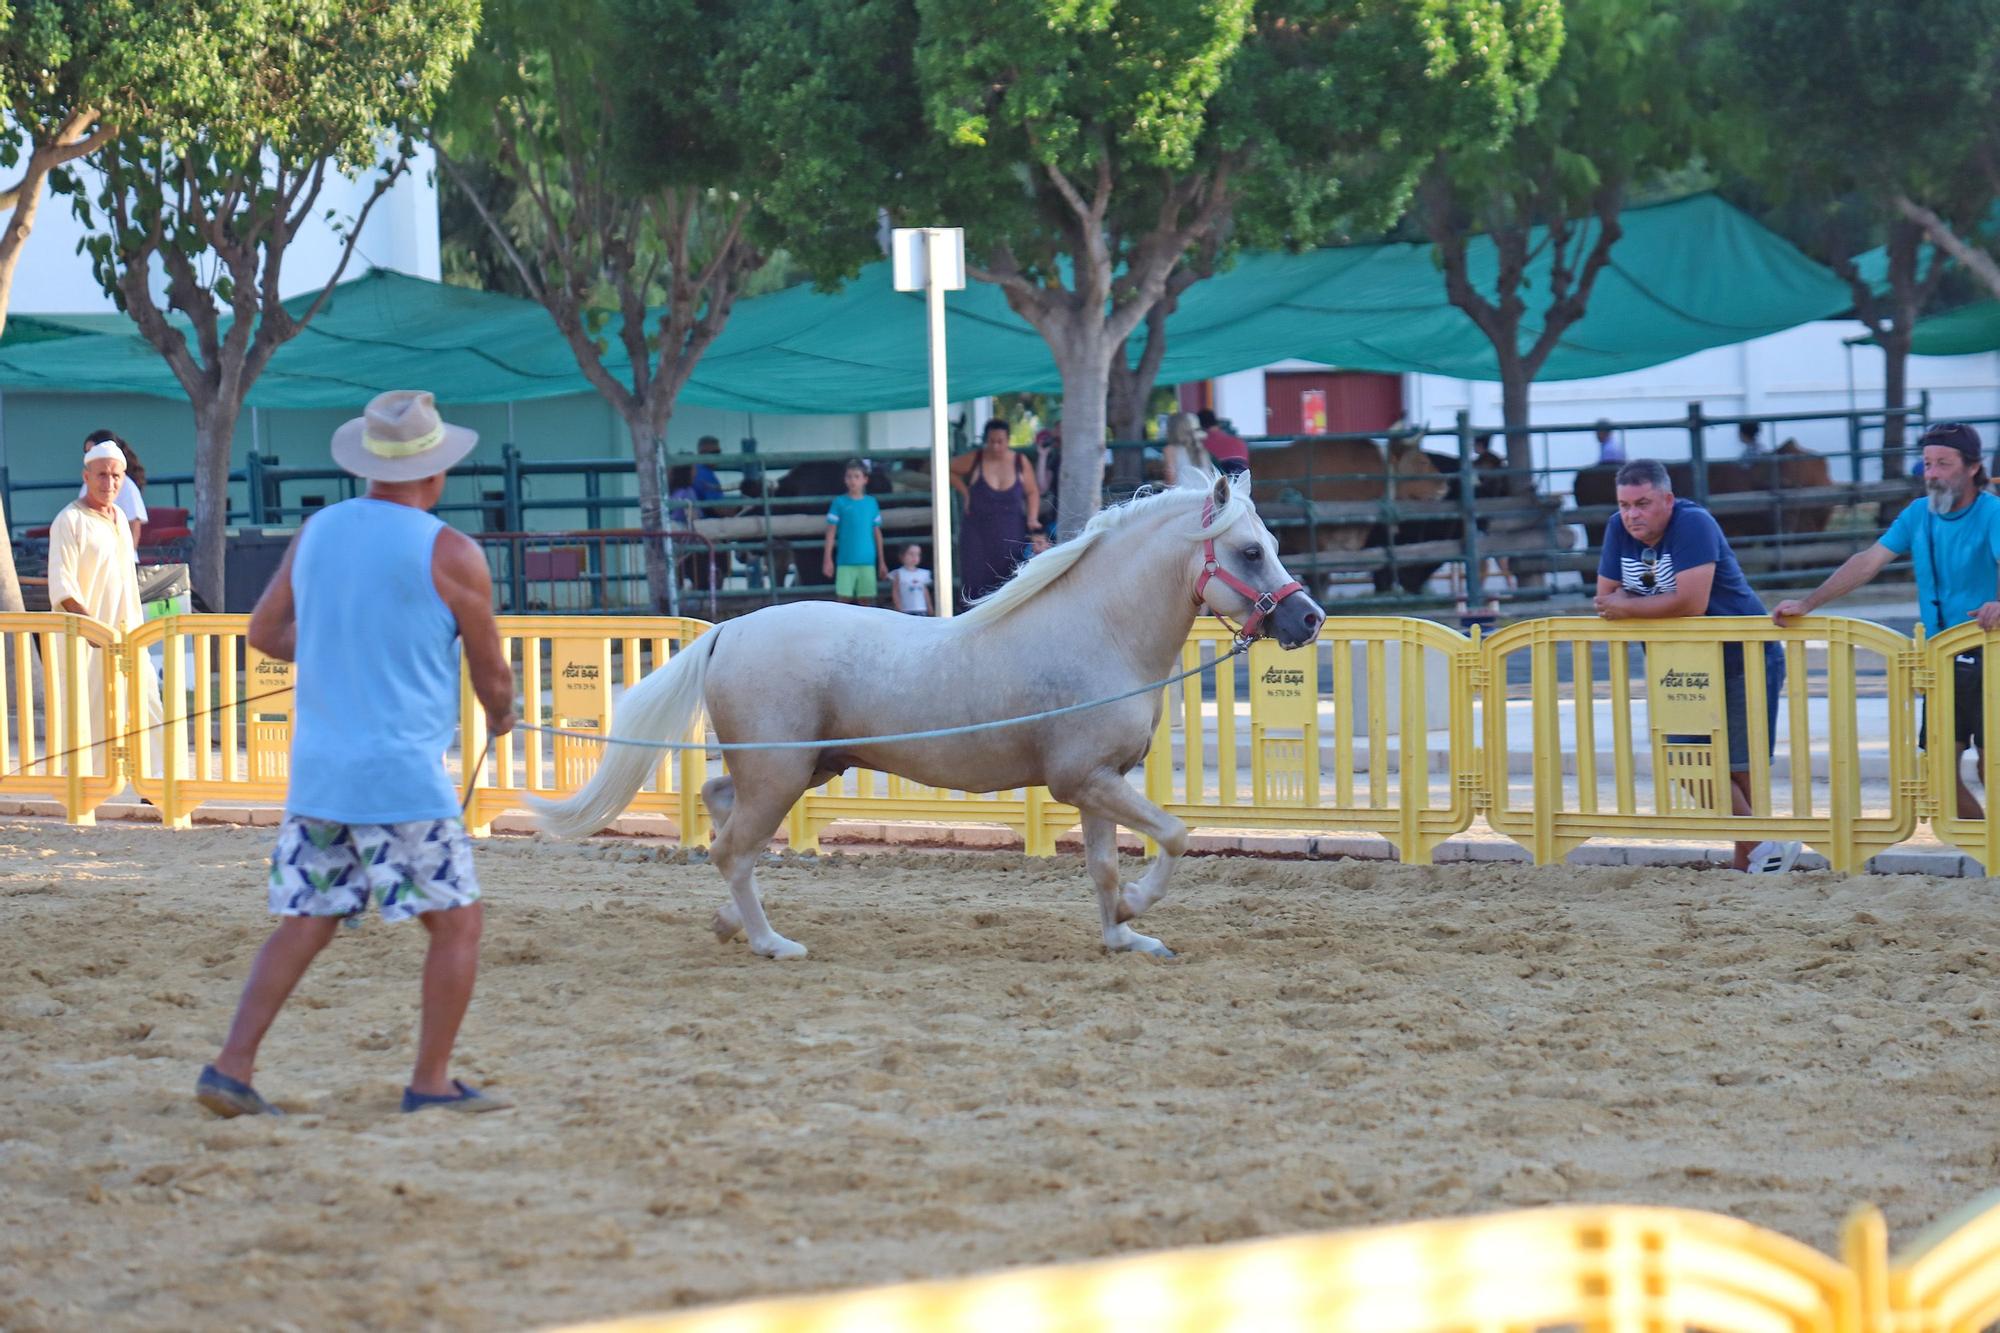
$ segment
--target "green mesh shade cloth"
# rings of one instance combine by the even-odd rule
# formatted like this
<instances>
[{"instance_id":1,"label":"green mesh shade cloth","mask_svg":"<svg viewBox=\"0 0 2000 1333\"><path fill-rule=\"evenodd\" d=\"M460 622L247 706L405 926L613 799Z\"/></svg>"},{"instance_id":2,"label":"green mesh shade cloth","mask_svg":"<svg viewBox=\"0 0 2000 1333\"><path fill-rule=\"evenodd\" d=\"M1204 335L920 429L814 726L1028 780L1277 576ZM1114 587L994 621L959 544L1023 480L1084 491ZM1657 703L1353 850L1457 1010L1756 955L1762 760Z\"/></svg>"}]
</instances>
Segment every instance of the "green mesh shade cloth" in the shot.
<instances>
[{"instance_id":1,"label":"green mesh shade cloth","mask_svg":"<svg viewBox=\"0 0 2000 1333\"><path fill-rule=\"evenodd\" d=\"M1170 322L1160 383L1192 381L1296 357L1352 369L1497 379L1493 350L1469 319L1445 301L1442 275L1427 244L1385 244L1245 256L1228 271L1190 288ZM1564 334L1538 378L1575 379L1636 369L1836 314L1849 305L1845 284L1714 195L1702 195L1624 213L1624 234L1598 281L1587 316ZM593 392L547 313L531 302L378 271L341 285L305 332L281 349L249 393L249 404L269 408L352 407L385 388L428 387L446 404L515 401ZM720 409L770 413L850 413L920 407L927 402L926 327L922 293L895 293L886 261L830 295L801 287L740 303L682 394L682 401ZM1058 390L1061 380L1041 338L991 285L976 283L948 298L949 390L955 402L992 393ZM0 388L10 391L183 396L164 361L134 333L0 344ZM1524 340L1532 340L1550 258L1545 252L1532 264ZM1482 238L1470 247L1473 281L1489 289L1496 266L1493 246ZM613 369L624 366L615 337L606 335Z\"/></svg>"}]
</instances>

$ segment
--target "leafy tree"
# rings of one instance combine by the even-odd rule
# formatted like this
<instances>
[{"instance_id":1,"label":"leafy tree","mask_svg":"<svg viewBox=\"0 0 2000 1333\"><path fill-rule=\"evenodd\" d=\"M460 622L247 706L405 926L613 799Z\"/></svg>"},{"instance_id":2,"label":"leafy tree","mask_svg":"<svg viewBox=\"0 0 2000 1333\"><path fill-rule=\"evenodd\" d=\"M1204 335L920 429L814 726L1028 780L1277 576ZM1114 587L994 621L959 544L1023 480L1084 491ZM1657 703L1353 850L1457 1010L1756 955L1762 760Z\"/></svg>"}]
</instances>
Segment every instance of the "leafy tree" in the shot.
<instances>
[{"instance_id":1,"label":"leafy tree","mask_svg":"<svg viewBox=\"0 0 2000 1333\"><path fill-rule=\"evenodd\" d=\"M1715 17L1699 0L1565 0L1563 49L1552 76L1540 87L1535 111L1495 145L1442 150L1427 168L1419 190L1416 216L1437 251L1449 300L1475 322L1495 347L1513 488L1533 490L1529 421L1529 387L1562 337L1584 315L1595 283L1621 237L1620 215L1634 189L1684 168L1702 151L1720 123L1716 100L1688 71ZM1477 232L1489 236L1496 251L1497 271L1489 286L1470 272L1468 244ZM1547 258L1544 290L1533 292L1533 272Z\"/></svg>"},{"instance_id":2,"label":"leafy tree","mask_svg":"<svg viewBox=\"0 0 2000 1333\"><path fill-rule=\"evenodd\" d=\"M80 217L102 229L87 240L99 282L171 367L193 406L196 428L194 586L211 605L222 605L230 448L245 397L278 348L308 325L346 269L370 209L411 164L411 128L426 114L469 44L476 17L475 0L373 0L364 6L330 0L209 0L189 12L212 36L212 61L160 96L160 113L126 126L98 152L101 181L75 198ZM288 247L315 216L328 179L337 174L372 175L369 191L353 218L327 217L343 240L338 263L322 284L303 296L281 300Z\"/></svg>"},{"instance_id":3,"label":"leafy tree","mask_svg":"<svg viewBox=\"0 0 2000 1333\"><path fill-rule=\"evenodd\" d=\"M1799 7L1781 0L1742 0L1716 49L1716 82L1731 89L1741 114L1734 161L1755 192L1777 203L1779 226L1846 280L1854 296L1854 310L1885 354L1885 408L1902 407L1907 402L1907 361L1914 324L1942 279L1946 255L1924 247L1927 226L1964 237L1979 228L1996 196L1996 164L1993 117L2000 94L2000 0L1912 0L1896 5L1844 0ZM1900 416L1884 425L1884 475L1900 475L1904 428ZM1878 242L1886 245L1887 276L1879 286L1854 257Z\"/></svg>"},{"instance_id":4,"label":"leafy tree","mask_svg":"<svg viewBox=\"0 0 2000 1333\"><path fill-rule=\"evenodd\" d=\"M736 5L709 0L487 0L482 37L448 104L437 143L447 176L477 211L525 291L548 309L584 374L618 413L632 438L644 530L662 531L663 441L680 392L767 260L782 245L803 272L835 281L878 255L875 202L891 158L874 126L893 123L876 66L894 56L895 10L873 0L750 0ZM657 541L648 550L649 592L657 607L668 605L670 571Z\"/></svg>"},{"instance_id":5,"label":"leafy tree","mask_svg":"<svg viewBox=\"0 0 2000 1333\"><path fill-rule=\"evenodd\" d=\"M11 132L0 137L0 168L19 175L0 191L0 209L11 213L0 237L0 331L4 331L12 282L52 174L101 148L128 117L157 117L158 92L200 76L213 56L203 26L189 21L192 10L184 0L23 0L19 5L0 0L0 90ZM23 605L10 544L0 540L0 611L20 611ZM0 535L7 529L0 514Z\"/></svg>"},{"instance_id":6,"label":"leafy tree","mask_svg":"<svg viewBox=\"0 0 2000 1333\"><path fill-rule=\"evenodd\" d=\"M944 149L901 180L899 212L965 224L978 278L1001 286L1011 307L1043 335L1063 376L1064 446L1059 492L1060 530L1074 534L1099 504L1110 368L1148 314L1245 243L1314 245L1342 220L1378 227L1400 209L1418 169L1442 147L1488 139L1509 125L1560 47L1562 22L1557 0L1316 0L1262 4L1249 0L1027 0L995 7L989 0L918 0L917 75L929 121ZM1144 401L1144 385L1125 388L1126 401Z\"/></svg>"}]
</instances>

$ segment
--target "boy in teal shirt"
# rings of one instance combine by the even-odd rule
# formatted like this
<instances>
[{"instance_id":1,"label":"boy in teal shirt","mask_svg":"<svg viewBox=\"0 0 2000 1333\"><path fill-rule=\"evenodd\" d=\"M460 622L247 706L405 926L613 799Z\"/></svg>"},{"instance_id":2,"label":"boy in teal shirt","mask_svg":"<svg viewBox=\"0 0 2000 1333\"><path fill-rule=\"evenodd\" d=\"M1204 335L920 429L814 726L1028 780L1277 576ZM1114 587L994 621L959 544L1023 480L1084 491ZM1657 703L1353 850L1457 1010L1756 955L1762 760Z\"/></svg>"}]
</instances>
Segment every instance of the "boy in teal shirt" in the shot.
<instances>
[{"instance_id":1,"label":"boy in teal shirt","mask_svg":"<svg viewBox=\"0 0 2000 1333\"><path fill-rule=\"evenodd\" d=\"M824 575L834 578L836 594L842 601L857 604L873 604L877 599L878 581L888 577L882 534L880 506L874 497L865 493L868 476L865 465L858 459L847 463L844 475L846 494L834 499L828 512L823 565Z\"/></svg>"}]
</instances>

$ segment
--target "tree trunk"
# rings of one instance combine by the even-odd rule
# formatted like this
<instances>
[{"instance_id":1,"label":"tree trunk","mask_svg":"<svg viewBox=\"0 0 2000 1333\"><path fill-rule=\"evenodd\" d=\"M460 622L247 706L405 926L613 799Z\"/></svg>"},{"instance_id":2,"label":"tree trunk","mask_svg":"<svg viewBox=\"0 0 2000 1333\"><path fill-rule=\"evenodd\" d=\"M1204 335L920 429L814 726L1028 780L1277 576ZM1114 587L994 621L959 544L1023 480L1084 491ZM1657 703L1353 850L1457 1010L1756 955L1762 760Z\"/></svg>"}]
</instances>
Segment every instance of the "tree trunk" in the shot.
<instances>
[{"instance_id":1,"label":"tree trunk","mask_svg":"<svg viewBox=\"0 0 2000 1333\"><path fill-rule=\"evenodd\" d=\"M672 601L670 581L675 575L667 556L664 537L666 526L662 506L665 491L660 438L641 410L627 418L628 431L632 440L640 501L640 527L647 534L644 545L649 602L655 614L667 615Z\"/></svg>"},{"instance_id":2,"label":"tree trunk","mask_svg":"<svg viewBox=\"0 0 2000 1333\"><path fill-rule=\"evenodd\" d=\"M1878 338L1885 359L1884 408L1892 409L1904 406L1907 398L1907 365L1913 335L1908 324L1898 318L1894 327ZM1906 434L1904 416L1885 416L1882 453L1882 479L1889 480L1901 477L1906 470L1904 456Z\"/></svg>"},{"instance_id":3,"label":"tree trunk","mask_svg":"<svg viewBox=\"0 0 2000 1333\"><path fill-rule=\"evenodd\" d=\"M1144 438L1145 401L1150 397L1151 384L1142 382L1142 372L1129 366L1126 345L1121 343L1108 366L1107 419L1112 439L1118 441L1138 441ZM1120 450L1113 456L1114 480L1122 484L1136 484L1143 481L1143 450Z\"/></svg>"},{"instance_id":4,"label":"tree trunk","mask_svg":"<svg viewBox=\"0 0 2000 1333\"><path fill-rule=\"evenodd\" d=\"M1063 437L1061 471L1058 481L1058 534L1064 541L1076 535L1101 506L1105 459L1106 407L1113 347L1106 345L1107 334L1100 317L1092 329L1077 332L1057 354L1063 393Z\"/></svg>"},{"instance_id":5,"label":"tree trunk","mask_svg":"<svg viewBox=\"0 0 2000 1333\"><path fill-rule=\"evenodd\" d=\"M196 403L194 409L196 422L194 539L191 578L194 590L212 612L222 612L226 606L225 559L231 451L241 405L222 394L209 404Z\"/></svg>"},{"instance_id":6,"label":"tree trunk","mask_svg":"<svg viewBox=\"0 0 2000 1333\"><path fill-rule=\"evenodd\" d=\"M1532 439L1529 432L1531 379L1520 356L1501 354L1498 359L1502 388L1502 417L1506 435L1506 457L1509 474L1508 489L1510 494L1533 494L1535 486L1532 470L1534 465Z\"/></svg>"},{"instance_id":7,"label":"tree trunk","mask_svg":"<svg viewBox=\"0 0 2000 1333\"><path fill-rule=\"evenodd\" d=\"M1904 407L1907 395L1907 364L1915 324L1925 296L1920 265L1925 229L1908 219L1898 219L1889 224L1887 244L1889 300L1892 314L1887 331L1878 337L1885 358L1884 409ZM1893 479L1904 473L1905 417L1885 414L1882 453L1883 479Z\"/></svg>"}]
</instances>

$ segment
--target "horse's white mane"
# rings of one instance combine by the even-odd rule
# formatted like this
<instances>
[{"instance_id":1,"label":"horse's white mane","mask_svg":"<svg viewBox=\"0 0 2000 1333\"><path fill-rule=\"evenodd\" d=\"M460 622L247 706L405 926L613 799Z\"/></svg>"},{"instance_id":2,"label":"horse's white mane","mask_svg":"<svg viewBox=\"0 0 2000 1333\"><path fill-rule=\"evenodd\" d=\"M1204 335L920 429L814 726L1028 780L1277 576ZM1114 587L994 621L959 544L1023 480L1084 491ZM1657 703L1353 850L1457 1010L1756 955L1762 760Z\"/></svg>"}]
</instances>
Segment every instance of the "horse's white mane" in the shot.
<instances>
[{"instance_id":1,"label":"horse's white mane","mask_svg":"<svg viewBox=\"0 0 2000 1333\"><path fill-rule=\"evenodd\" d=\"M1076 537L1026 560L1008 582L975 604L963 619L972 623L989 623L1004 618L1067 573L1110 533L1178 504L1197 508L1213 491L1217 476L1211 471L1197 469L1192 474L1200 483L1142 490L1130 499L1097 512ZM1193 526L1185 534L1190 541L1200 541L1227 528L1252 508L1247 479L1231 478L1228 502L1212 516L1207 526Z\"/></svg>"}]
</instances>

